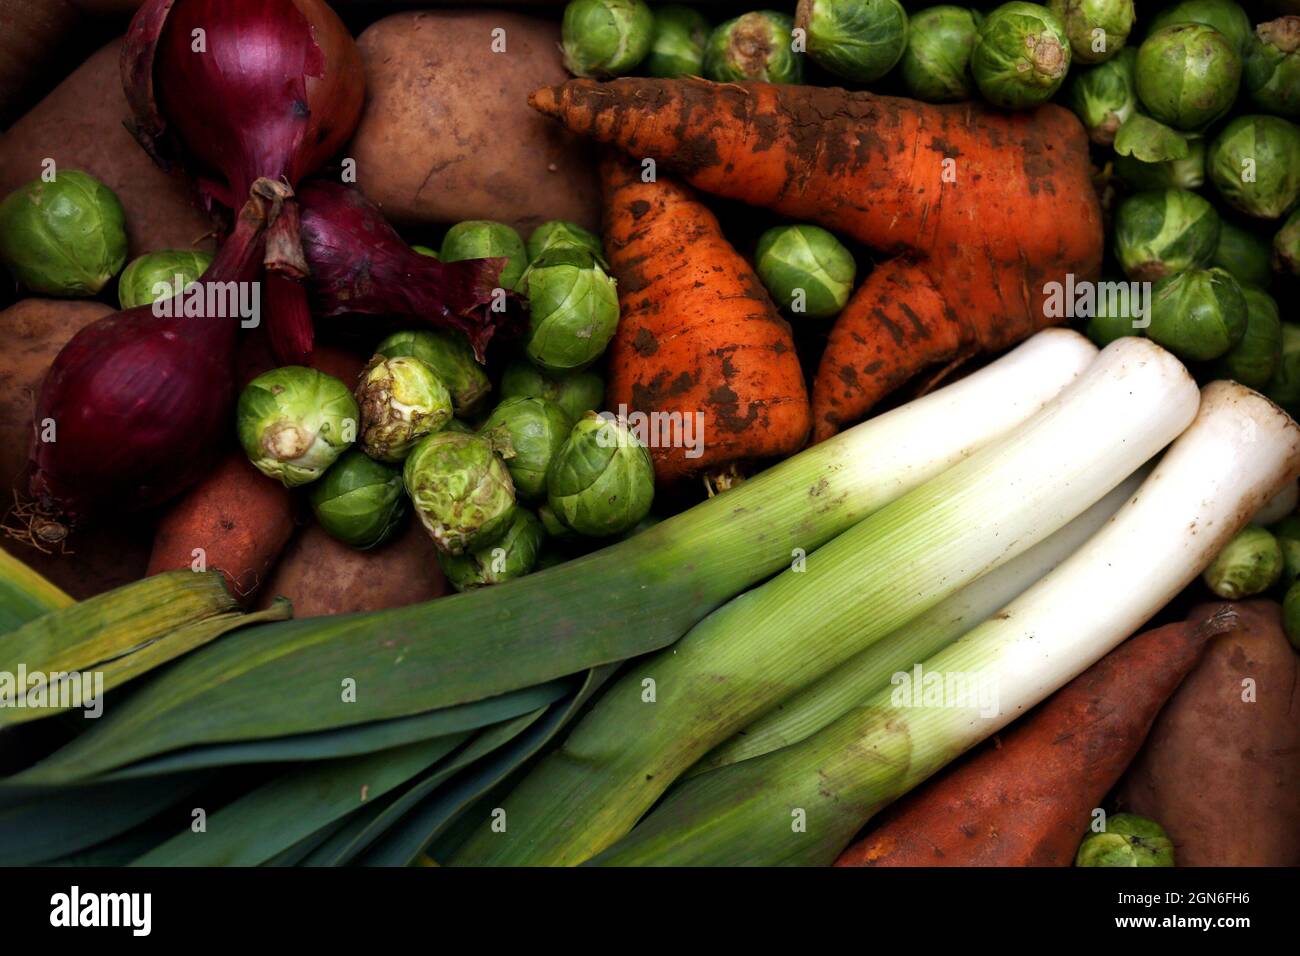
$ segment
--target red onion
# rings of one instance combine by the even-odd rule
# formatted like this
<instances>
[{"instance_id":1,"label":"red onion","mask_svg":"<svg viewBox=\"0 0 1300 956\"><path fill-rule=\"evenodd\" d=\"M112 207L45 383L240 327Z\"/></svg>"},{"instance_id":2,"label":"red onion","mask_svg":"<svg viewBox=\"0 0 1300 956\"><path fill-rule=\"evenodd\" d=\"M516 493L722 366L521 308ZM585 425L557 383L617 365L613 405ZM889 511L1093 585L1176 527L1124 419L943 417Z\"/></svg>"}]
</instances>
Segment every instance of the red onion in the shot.
<instances>
[{"instance_id":1,"label":"red onion","mask_svg":"<svg viewBox=\"0 0 1300 956\"><path fill-rule=\"evenodd\" d=\"M233 362L240 316L229 314L224 292L239 283L256 293L255 281L262 269L266 229L273 224L290 190L280 182L257 180L231 234L198 284L178 296L104 317L79 331L55 358L38 397L29 467L30 491L36 502L27 511L37 535L52 541L52 530L71 526L102 513L152 506L169 498L202 476L229 441L234 403ZM187 303L191 304L190 315L169 316ZM53 442L45 431L53 424Z\"/></svg>"},{"instance_id":2,"label":"red onion","mask_svg":"<svg viewBox=\"0 0 1300 956\"><path fill-rule=\"evenodd\" d=\"M346 28L324 0L147 0L131 22L122 56L123 83L134 115L136 137L163 165L179 157L198 181L205 199L233 207L232 197L245 197L256 178L280 179L292 186L320 167L351 137L364 103L364 73L359 51ZM285 363L301 363L310 355L313 333L305 294L298 282L306 272L298 234L296 212L289 203L266 239L268 326L277 355ZM202 37L203 48L196 51L196 37Z\"/></svg>"},{"instance_id":3,"label":"red onion","mask_svg":"<svg viewBox=\"0 0 1300 956\"><path fill-rule=\"evenodd\" d=\"M445 263L413 251L360 190L329 181L308 181L299 188L302 244L310 271L309 289L315 313L324 316L355 313L409 317L440 327L459 330L467 336L481 362L491 336L504 327L513 332L522 319L518 296L497 294L498 276L508 261L502 257Z\"/></svg>"}]
</instances>

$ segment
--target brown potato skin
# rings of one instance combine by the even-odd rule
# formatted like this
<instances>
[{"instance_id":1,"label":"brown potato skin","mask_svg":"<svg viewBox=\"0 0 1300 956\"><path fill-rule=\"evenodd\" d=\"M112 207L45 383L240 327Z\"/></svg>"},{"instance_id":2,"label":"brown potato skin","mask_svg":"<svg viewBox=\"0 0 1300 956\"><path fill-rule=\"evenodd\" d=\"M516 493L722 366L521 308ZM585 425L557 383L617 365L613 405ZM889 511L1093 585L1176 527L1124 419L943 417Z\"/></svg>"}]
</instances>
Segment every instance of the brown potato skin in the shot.
<instances>
[{"instance_id":1,"label":"brown potato skin","mask_svg":"<svg viewBox=\"0 0 1300 956\"><path fill-rule=\"evenodd\" d=\"M78 69L0 137L0 197L41 175L45 158L54 159L58 170L78 169L98 178L116 193L124 208L132 258L159 249L213 248L212 241L203 239L212 229L212 222L195 203L189 184L178 174L170 176L158 168L122 124L129 116L118 68L121 41L116 39L90 56Z\"/></svg>"},{"instance_id":2,"label":"brown potato skin","mask_svg":"<svg viewBox=\"0 0 1300 956\"><path fill-rule=\"evenodd\" d=\"M567 219L596 231L599 227L599 194L589 147L529 107L528 96L539 84L563 82L568 76L560 61L558 23L518 14L493 11L430 11L395 14L372 24L358 39L366 67L367 105L347 155L356 159L358 184L395 224L450 223L468 219L493 219L508 223L526 235L546 219ZM491 52L492 29L505 29L506 53Z\"/></svg>"},{"instance_id":3,"label":"brown potato skin","mask_svg":"<svg viewBox=\"0 0 1300 956\"><path fill-rule=\"evenodd\" d=\"M1280 607L1270 600L1234 604L1241 618L1241 627L1210 642L1203 657L1161 713L1143 749L1122 782L1117 797L1121 809L1153 819L1164 827L1173 841L1179 866L1300 866L1300 661L1282 631ZM1244 678L1255 680L1255 703L1242 702ZM1206 609L1193 610L1193 618Z\"/></svg>"},{"instance_id":4,"label":"brown potato skin","mask_svg":"<svg viewBox=\"0 0 1300 956\"><path fill-rule=\"evenodd\" d=\"M0 341L4 342L4 358L0 365L0 514L8 514L15 490L26 492L25 470L32 436L34 397L52 361L69 339L81 328L114 311L98 301L60 300L29 298L0 311ZM0 534L0 545L79 600L143 577L149 551L150 525L145 517L115 519L75 533L66 546L70 554L47 554Z\"/></svg>"}]
</instances>

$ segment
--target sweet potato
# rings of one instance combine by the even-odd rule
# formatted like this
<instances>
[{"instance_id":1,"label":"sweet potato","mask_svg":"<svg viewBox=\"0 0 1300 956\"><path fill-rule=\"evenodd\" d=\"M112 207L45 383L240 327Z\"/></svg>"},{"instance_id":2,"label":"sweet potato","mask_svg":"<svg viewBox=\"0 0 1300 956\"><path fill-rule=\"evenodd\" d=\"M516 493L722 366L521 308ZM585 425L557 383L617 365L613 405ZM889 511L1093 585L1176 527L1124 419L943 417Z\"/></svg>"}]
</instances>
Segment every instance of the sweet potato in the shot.
<instances>
[{"instance_id":1,"label":"sweet potato","mask_svg":"<svg viewBox=\"0 0 1300 956\"><path fill-rule=\"evenodd\" d=\"M447 594L447 585L437 563L432 542L417 521L411 521L395 539L369 551L359 551L330 537L318 524L308 525L291 544L259 598L259 607L266 607L276 595L291 599L295 618L299 618L375 610L412 604Z\"/></svg>"},{"instance_id":2,"label":"sweet potato","mask_svg":"<svg viewBox=\"0 0 1300 956\"><path fill-rule=\"evenodd\" d=\"M40 3L0 0L0 127L12 119L16 109L30 100L34 87L57 76L60 53L75 30L79 16L77 9L67 0L44 0Z\"/></svg>"},{"instance_id":3,"label":"sweet potato","mask_svg":"<svg viewBox=\"0 0 1300 956\"><path fill-rule=\"evenodd\" d=\"M131 256L166 248L212 247L210 241L199 242L212 230L212 222L193 202L189 185L178 176L161 172L122 125L129 114L117 66L121 41L115 40L93 54L46 98L12 126L0 141L0 197L41 175L44 160L53 159L58 169L78 169L93 175L115 191L125 210Z\"/></svg>"},{"instance_id":4,"label":"sweet potato","mask_svg":"<svg viewBox=\"0 0 1300 956\"><path fill-rule=\"evenodd\" d=\"M1234 604L1240 619L1239 628L1212 641L1196 669L1189 675L1158 718L1143 749L1122 782L1117 797L1119 808L1160 822L1173 841L1180 866L1300 866L1300 661L1283 633L1279 605L1266 600Z\"/></svg>"},{"instance_id":5,"label":"sweet potato","mask_svg":"<svg viewBox=\"0 0 1300 956\"><path fill-rule=\"evenodd\" d=\"M501 11L432 11L396 14L375 22L358 39L366 66L367 104L348 155L356 160L359 185L396 225L484 218L505 221L526 233L544 220L558 218L576 221L593 230L599 227L599 194L587 146L528 107L528 95L538 84L562 82L567 75L560 60L558 23ZM505 52L493 53L493 29L504 30Z\"/></svg>"}]
</instances>

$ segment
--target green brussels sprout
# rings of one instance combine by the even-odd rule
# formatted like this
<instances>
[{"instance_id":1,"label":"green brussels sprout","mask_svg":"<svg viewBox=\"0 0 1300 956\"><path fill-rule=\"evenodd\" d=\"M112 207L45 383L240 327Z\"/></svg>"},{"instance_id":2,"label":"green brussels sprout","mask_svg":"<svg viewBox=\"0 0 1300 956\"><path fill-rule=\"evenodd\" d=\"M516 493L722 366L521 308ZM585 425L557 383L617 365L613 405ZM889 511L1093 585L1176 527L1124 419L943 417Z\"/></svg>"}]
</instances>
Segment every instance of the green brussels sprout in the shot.
<instances>
[{"instance_id":1,"label":"green brussels sprout","mask_svg":"<svg viewBox=\"0 0 1300 956\"><path fill-rule=\"evenodd\" d=\"M362 550L374 547L389 539L407 513L407 502L400 469L376 461L353 447L349 450L309 489L308 498L317 521L325 531L338 540Z\"/></svg>"},{"instance_id":2,"label":"green brussels sprout","mask_svg":"<svg viewBox=\"0 0 1300 956\"><path fill-rule=\"evenodd\" d=\"M367 365L356 388L355 396L360 409L360 441L364 452L379 461L393 463L402 462L420 439L441 429L453 416L451 395L434 371L422 361L412 356L387 357L377 354Z\"/></svg>"},{"instance_id":3,"label":"green brussels sprout","mask_svg":"<svg viewBox=\"0 0 1300 956\"><path fill-rule=\"evenodd\" d=\"M1237 116L1225 126L1210 145L1207 166L1209 177L1224 200L1239 211L1258 218L1277 219L1287 213L1300 198L1300 127L1281 118L1261 115Z\"/></svg>"},{"instance_id":4,"label":"green brussels sprout","mask_svg":"<svg viewBox=\"0 0 1300 956\"><path fill-rule=\"evenodd\" d=\"M442 331L416 330L393 333L382 340L376 348L376 354L389 358L412 356L428 366L450 393L453 410L456 415L472 415L491 390L491 383L485 370L478 362L470 345L462 334Z\"/></svg>"},{"instance_id":5,"label":"green brussels sprout","mask_svg":"<svg viewBox=\"0 0 1300 956\"><path fill-rule=\"evenodd\" d=\"M481 429L483 434L492 436L494 443L500 448L520 499L530 501L545 498L547 469L568 435L574 421L557 403L543 398L529 397L505 398L488 417Z\"/></svg>"},{"instance_id":6,"label":"green brussels sprout","mask_svg":"<svg viewBox=\"0 0 1300 956\"><path fill-rule=\"evenodd\" d=\"M1010 2L999 6L985 17L978 31L971 59L972 74L982 95L992 104L1013 109L1032 107L1052 97L1063 82L1071 61L1070 46L1062 23L1049 9L1035 3Z\"/></svg>"},{"instance_id":7,"label":"green brussels sprout","mask_svg":"<svg viewBox=\"0 0 1300 956\"><path fill-rule=\"evenodd\" d=\"M419 442L406 460L403 471L404 484L418 517L440 551L457 555L490 544L499 538L513 521L516 504L514 487L508 470L489 439L483 436L444 431L427 436Z\"/></svg>"},{"instance_id":8,"label":"green brussels sprout","mask_svg":"<svg viewBox=\"0 0 1300 956\"><path fill-rule=\"evenodd\" d=\"M1151 20L1148 29L1148 35L1174 25L1192 23L1205 25L1213 28L1225 37L1235 51L1242 55L1246 52L1252 32L1250 19L1243 8L1231 0L1185 0L1159 11Z\"/></svg>"},{"instance_id":9,"label":"green brussels sprout","mask_svg":"<svg viewBox=\"0 0 1300 956\"><path fill-rule=\"evenodd\" d=\"M1197 135L1180 132L1140 112L1134 112L1123 121L1116 132L1113 146L1118 157L1130 157L1145 163L1159 163L1185 160L1192 156L1194 143L1199 141Z\"/></svg>"},{"instance_id":10,"label":"green brussels sprout","mask_svg":"<svg viewBox=\"0 0 1300 956\"><path fill-rule=\"evenodd\" d=\"M1290 584L1285 594L1282 604L1284 630L1290 642L1296 650L1300 652L1300 581Z\"/></svg>"},{"instance_id":11,"label":"green brussels sprout","mask_svg":"<svg viewBox=\"0 0 1300 956\"><path fill-rule=\"evenodd\" d=\"M1225 269L1241 282L1263 287L1267 285L1271 278L1269 243L1264 239L1227 221L1222 221L1219 239L1211 264Z\"/></svg>"},{"instance_id":12,"label":"green brussels sprout","mask_svg":"<svg viewBox=\"0 0 1300 956\"><path fill-rule=\"evenodd\" d=\"M635 526L649 511L654 497L654 468L648 451L625 426L612 417L590 413L576 424L553 460L547 482L548 504L564 524L583 535L601 537L619 534Z\"/></svg>"},{"instance_id":13,"label":"green brussels sprout","mask_svg":"<svg viewBox=\"0 0 1300 956\"><path fill-rule=\"evenodd\" d=\"M435 250L425 245L412 245L411 249L421 255L432 258L436 260L440 259L439 253Z\"/></svg>"},{"instance_id":14,"label":"green brussels sprout","mask_svg":"<svg viewBox=\"0 0 1300 956\"><path fill-rule=\"evenodd\" d=\"M1275 375L1281 356L1282 327L1278 307L1273 298L1261 289L1243 284L1240 288L1247 305L1247 325L1242 340L1220 359L1217 369L1219 376L1232 379L1253 389L1265 389Z\"/></svg>"},{"instance_id":15,"label":"green brussels sprout","mask_svg":"<svg viewBox=\"0 0 1300 956\"><path fill-rule=\"evenodd\" d=\"M530 263L535 261L545 252L553 248L564 246L584 249L603 262L604 258L603 246L600 237L574 223L561 220L553 220L544 223L536 228L530 235L527 242L528 259Z\"/></svg>"},{"instance_id":16,"label":"green brussels sprout","mask_svg":"<svg viewBox=\"0 0 1300 956\"><path fill-rule=\"evenodd\" d=\"M693 8L675 4L668 4L653 8L654 26L650 50L642 65L646 73L651 76L665 78L702 75L705 48L711 29L705 17Z\"/></svg>"},{"instance_id":17,"label":"green brussels sprout","mask_svg":"<svg viewBox=\"0 0 1300 956\"><path fill-rule=\"evenodd\" d=\"M1300 325L1283 321L1282 326L1281 354L1275 374L1265 391L1266 396L1294 416L1300 415Z\"/></svg>"},{"instance_id":18,"label":"green brussels sprout","mask_svg":"<svg viewBox=\"0 0 1300 956\"><path fill-rule=\"evenodd\" d=\"M1131 189L1137 191L1147 191L1168 189L1193 190L1203 185L1205 177L1205 161L1206 149L1204 141L1198 139L1189 143L1190 150L1187 157L1159 162L1145 162L1131 156L1117 155L1114 161L1114 170L1121 180Z\"/></svg>"},{"instance_id":19,"label":"green brussels sprout","mask_svg":"<svg viewBox=\"0 0 1300 956\"><path fill-rule=\"evenodd\" d=\"M1085 327L1085 334L1101 349L1117 339L1128 336L1142 337L1145 328L1134 323L1138 318L1133 308L1136 303L1133 296L1120 296L1098 295L1094 313L1088 320ZM1108 280L1120 285L1116 280Z\"/></svg>"},{"instance_id":20,"label":"green brussels sprout","mask_svg":"<svg viewBox=\"0 0 1300 956\"><path fill-rule=\"evenodd\" d=\"M618 326L619 306L615 283L589 251L570 246L557 246L544 253L529 267L524 280L530 307L529 331L525 344L525 352L533 362L549 371L563 372L581 369L595 361L604 351Z\"/></svg>"},{"instance_id":21,"label":"green brussels sprout","mask_svg":"<svg viewBox=\"0 0 1300 956\"><path fill-rule=\"evenodd\" d=\"M125 310L152 303L161 298L170 298L199 279L211 263L214 256L206 252L186 250L169 250L145 254L129 263L119 278L118 293L120 307Z\"/></svg>"},{"instance_id":22,"label":"green brussels sprout","mask_svg":"<svg viewBox=\"0 0 1300 956\"><path fill-rule=\"evenodd\" d=\"M470 220L453 225L444 237L441 249L441 261L452 262L470 259L502 257L509 259L498 279L503 289L514 290L528 263L528 256L524 241L514 229L502 223L486 220Z\"/></svg>"},{"instance_id":23,"label":"green brussels sprout","mask_svg":"<svg viewBox=\"0 0 1300 956\"><path fill-rule=\"evenodd\" d=\"M1120 51L1119 55L1100 65L1079 71L1071 82L1068 92L1068 104L1080 119L1093 142L1105 146L1113 145L1119 128L1137 109L1137 97L1134 76L1136 52L1130 49Z\"/></svg>"},{"instance_id":24,"label":"green brussels sprout","mask_svg":"<svg viewBox=\"0 0 1300 956\"><path fill-rule=\"evenodd\" d=\"M1074 60L1083 64L1101 63L1115 56L1123 47L1134 24L1135 14L1133 0L1050 0L1049 7L1062 22L1069 40Z\"/></svg>"},{"instance_id":25,"label":"green brussels sprout","mask_svg":"<svg viewBox=\"0 0 1300 956\"><path fill-rule=\"evenodd\" d=\"M725 22L713 30L706 45L703 66L705 78L721 82L742 82L748 80L778 83L801 83L803 76L803 55L793 50L793 19L787 15L772 11L755 11Z\"/></svg>"},{"instance_id":26,"label":"green brussels sprout","mask_svg":"<svg viewBox=\"0 0 1300 956\"><path fill-rule=\"evenodd\" d=\"M1282 550L1276 538L1267 530L1256 525L1249 525L1237 534L1219 554L1204 572L1203 580L1214 594L1226 600L1237 600L1260 594L1274 585L1282 575L1284 563Z\"/></svg>"},{"instance_id":27,"label":"green brussels sprout","mask_svg":"<svg viewBox=\"0 0 1300 956\"><path fill-rule=\"evenodd\" d=\"M1275 234L1272 246L1273 253L1272 260L1274 268L1281 273L1289 273L1295 276L1300 276L1300 208L1289 216L1281 229Z\"/></svg>"},{"instance_id":28,"label":"green brussels sprout","mask_svg":"<svg viewBox=\"0 0 1300 956\"><path fill-rule=\"evenodd\" d=\"M975 88L970 69L970 60L981 16L978 12L953 5L939 5L920 11L910 18L907 43L899 65L902 81L910 96L928 102L952 102L971 98Z\"/></svg>"},{"instance_id":29,"label":"green brussels sprout","mask_svg":"<svg viewBox=\"0 0 1300 956\"><path fill-rule=\"evenodd\" d=\"M1248 308L1240 286L1226 271L1217 268L1189 270L1160 280L1153 287L1147 336L1185 360L1206 361L1222 356L1243 340L1247 325Z\"/></svg>"},{"instance_id":30,"label":"green brussels sprout","mask_svg":"<svg viewBox=\"0 0 1300 956\"><path fill-rule=\"evenodd\" d=\"M819 66L838 76L856 83L870 83L885 75L899 62L908 44L909 27L907 14L898 0L799 0L794 26L805 31L807 55Z\"/></svg>"},{"instance_id":31,"label":"green brussels sprout","mask_svg":"<svg viewBox=\"0 0 1300 956\"><path fill-rule=\"evenodd\" d=\"M547 399L559 405L572 421L576 421L589 411L598 410L604 401L604 382L596 373L587 371L564 374L554 374L541 371L527 361L514 361L503 372L500 384L500 396L502 400L515 397L534 397Z\"/></svg>"},{"instance_id":32,"label":"green brussels sprout","mask_svg":"<svg viewBox=\"0 0 1300 956\"><path fill-rule=\"evenodd\" d=\"M547 503L541 503L537 510L537 514L548 537L561 540L576 538L576 533L561 521Z\"/></svg>"},{"instance_id":33,"label":"green brussels sprout","mask_svg":"<svg viewBox=\"0 0 1300 956\"><path fill-rule=\"evenodd\" d=\"M291 488L317 480L355 440L360 412L354 397L345 384L337 378L306 367L288 366L269 371L253 379L242 391L237 408L237 435L246 454L257 470Z\"/></svg>"},{"instance_id":34,"label":"green brussels sprout","mask_svg":"<svg viewBox=\"0 0 1300 956\"><path fill-rule=\"evenodd\" d=\"M1124 200L1117 209L1115 224L1114 251L1127 277L1139 281L1154 281L1183 271L1208 265L1217 247L1220 229L1220 218L1210 203L1196 193L1179 189L1137 193Z\"/></svg>"},{"instance_id":35,"label":"green brussels sprout","mask_svg":"<svg viewBox=\"0 0 1300 956\"><path fill-rule=\"evenodd\" d=\"M1224 115L1236 99L1242 71L1241 58L1228 39L1212 27L1197 23L1184 23L1165 28L1149 36L1138 49L1135 75L1138 94L1142 104L1154 119L1181 130L1201 129Z\"/></svg>"},{"instance_id":36,"label":"green brussels sprout","mask_svg":"<svg viewBox=\"0 0 1300 956\"><path fill-rule=\"evenodd\" d=\"M1300 578L1300 515L1287 515L1270 528L1280 547L1283 558L1283 570L1282 579L1288 586Z\"/></svg>"},{"instance_id":37,"label":"green brussels sprout","mask_svg":"<svg viewBox=\"0 0 1300 956\"><path fill-rule=\"evenodd\" d=\"M1153 821L1131 814L1110 815L1104 832L1088 834L1080 844L1074 864L1079 867L1173 867L1175 863L1173 845L1163 828Z\"/></svg>"},{"instance_id":38,"label":"green brussels sprout","mask_svg":"<svg viewBox=\"0 0 1300 956\"><path fill-rule=\"evenodd\" d=\"M97 294L122 267L128 254L123 208L113 191L86 173L71 170L58 173L54 181L35 180L13 191L0 204L0 259L19 282L33 293L57 296L91 296Z\"/></svg>"},{"instance_id":39,"label":"green brussels sprout","mask_svg":"<svg viewBox=\"0 0 1300 956\"><path fill-rule=\"evenodd\" d=\"M1247 47L1243 76L1243 83L1248 96L1255 107L1265 112L1292 118L1300 118L1300 16L1286 16L1257 26Z\"/></svg>"},{"instance_id":40,"label":"green brussels sprout","mask_svg":"<svg viewBox=\"0 0 1300 956\"><path fill-rule=\"evenodd\" d=\"M794 313L816 318L826 318L839 314L853 291L856 264L852 254L828 231L815 225L774 226L764 232L758 241L755 257L757 271L765 286L778 304Z\"/></svg>"},{"instance_id":41,"label":"green brussels sprout","mask_svg":"<svg viewBox=\"0 0 1300 956\"><path fill-rule=\"evenodd\" d=\"M438 563L447 579L458 592L499 584L527 575L535 568L546 534L539 519L526 509L517 506L510 523L498 540L459 555L437 552Z\"/></svg>"},{"instance_id":42,"label":"green brussels sprout","mask_svg":"<svg viewBox=\"0 0 1300 956\"><path fill-rule=\"evenodd\" d=\"M564 11L561 29L564 66L576 76L606 78L632 73L649 52L654 30L654 15L644 0L570 0Z\"/></svg>"}]
</instances>

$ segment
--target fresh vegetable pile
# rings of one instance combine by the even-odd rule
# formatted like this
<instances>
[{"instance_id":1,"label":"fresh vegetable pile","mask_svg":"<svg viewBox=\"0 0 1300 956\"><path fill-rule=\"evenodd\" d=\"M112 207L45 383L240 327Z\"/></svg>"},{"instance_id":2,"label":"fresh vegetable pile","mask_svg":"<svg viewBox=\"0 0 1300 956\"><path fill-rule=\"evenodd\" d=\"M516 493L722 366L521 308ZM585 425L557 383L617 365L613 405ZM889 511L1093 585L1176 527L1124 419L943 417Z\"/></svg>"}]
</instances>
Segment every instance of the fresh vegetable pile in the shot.
<instances>
[{"instance_id":1,"label":"fresh vegetable pile","mask_svg":"<svg viewBox=\"0 0 1300 956\"><path fill-rule=\"evenodd\" d=\"M1 452L12 496L0 559L0 743L0 862L174 865L1300 865L1300 700L1300 318L1300 14L1212 0L1137 9L1131 0L927 6L890 0L803 0L773 9L576 0L523 14L474 9L389 13L313 0L139 0L122 34L11 125L0 145L0 327L18 346L3 358Z\"/></svg>"}]
</instances>

